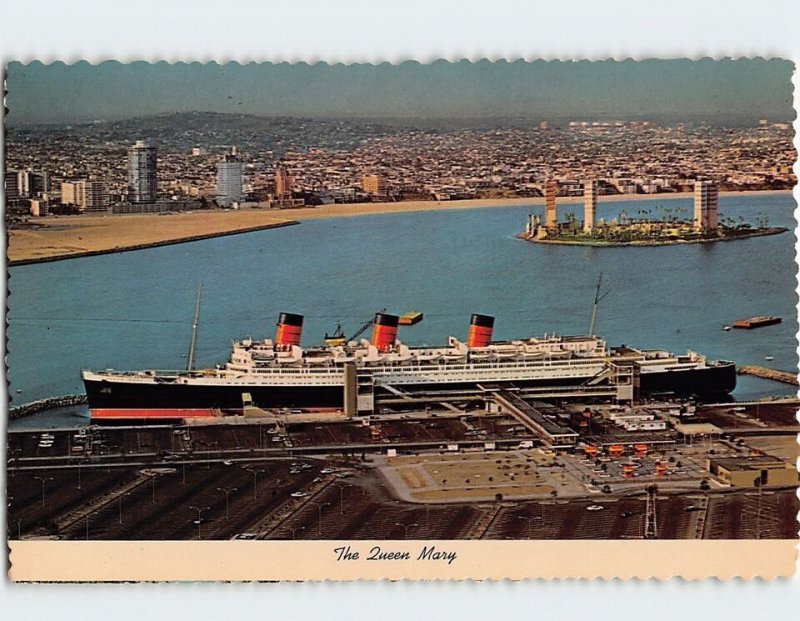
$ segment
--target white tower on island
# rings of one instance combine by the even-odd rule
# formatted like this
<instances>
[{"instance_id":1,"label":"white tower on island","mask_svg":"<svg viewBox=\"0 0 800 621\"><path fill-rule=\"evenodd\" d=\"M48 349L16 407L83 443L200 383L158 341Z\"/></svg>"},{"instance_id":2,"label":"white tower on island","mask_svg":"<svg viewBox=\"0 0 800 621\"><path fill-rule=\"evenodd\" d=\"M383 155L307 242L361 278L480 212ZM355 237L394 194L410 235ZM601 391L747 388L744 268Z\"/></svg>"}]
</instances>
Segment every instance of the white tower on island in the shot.
<instances>
[{"instance_id":1,"label":"white tower on island","mask_svg":"<svg viewBox=\"0 0 800 621\"><path fill-rule=\"evenodd\" d=\"M718 227L718 183L708 180L702 181L695 181L694 186L694 227L695 231L706 233L716 231Z\"/></svg>"},{"instance_id":2,"label":"white tower on island","mask_svg":"<svg viewBox=\"0 0 800 621\"><path fill-rule=\"evenodd\" d=\"M598 182L595 180L585 180L583 185L584 187L584 224L583 229L585 233L592 233L595 224L598 189Z\"/></svg>"},{"instance_id":3,"label":"white tower on island","mask_svg":"<svg viewBox=\"0 0 800 621\"><path fill-rule=\"evenodd\" d=\"M545 226L550 230L555 231L558 225L557 216L557 198L558 184L555 178L548 178L545 183L545 189L544 194L546 207L545 212Z\"/></svg>"}]
</instances>

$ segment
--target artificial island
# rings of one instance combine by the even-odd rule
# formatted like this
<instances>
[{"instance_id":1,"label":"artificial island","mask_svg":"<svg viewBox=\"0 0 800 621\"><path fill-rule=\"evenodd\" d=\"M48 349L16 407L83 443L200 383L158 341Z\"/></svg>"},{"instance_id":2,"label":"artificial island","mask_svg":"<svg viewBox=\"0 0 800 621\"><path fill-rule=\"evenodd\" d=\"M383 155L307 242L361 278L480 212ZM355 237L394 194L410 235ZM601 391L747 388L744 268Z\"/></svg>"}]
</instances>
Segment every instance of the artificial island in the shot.
<instances>
[{"instance_id":1,"label":"artificial island","mask_svg":"<svg viewBox=\"0 0 800 621\"><path fill-rule=\"evenodd\" d=\"M663 208L660 217L654 217L650 210L640 210L639 217L631 217L623 211L620 216L607 222L603 219L596 220L597 197L599 193L598 180L587 180L583 182L584 214L583 222L572 213L568 213L563 221L558 220L557 207L558 181L551 179L545 184L545 218L543 223L539 215L528 214L525 230L518 237L527 241L547 243L597 246L640 246L727 241L752 237L779 234L787 231L786 227L770 227L766 217L760 214L755 226L740 217L736 220L720 216L718 210L719 185L712 180L699 180L694 182L694 212L692 220L685 217L680 209Z\"/></svg>"}]
</instances>

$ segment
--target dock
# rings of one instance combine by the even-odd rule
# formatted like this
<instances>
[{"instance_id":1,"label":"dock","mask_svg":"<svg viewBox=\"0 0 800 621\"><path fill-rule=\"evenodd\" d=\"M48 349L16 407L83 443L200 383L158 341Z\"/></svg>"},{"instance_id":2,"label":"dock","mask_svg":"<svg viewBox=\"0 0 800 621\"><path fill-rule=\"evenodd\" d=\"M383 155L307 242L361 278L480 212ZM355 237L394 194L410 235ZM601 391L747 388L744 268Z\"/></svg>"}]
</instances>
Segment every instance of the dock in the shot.
<instances>
[{"instance_id":1,"label":"dock","mask_svg":"<svg viewBox=\"0 0 800 621\"><path fill-rule=\"evenodd\" d=\"M405 313L399 317L399 325L408 326L414 325L422 320L424 316L422 312L414 311Z\"/></svg>"},{"instance_id":2,"label":"dock","mask_svg":"<svg viewBox=\"0 0 800 621\"><path fill-rule=\"evenodd\" d=\"M739 320L733 323L733 327L739 329L752 329L777 324L782 322L782 318L774 316L759 316L753 317L747 319Z\"/></svg>"},{"instance_id":3,"label":"dock","mask_svg":"<svg viewBox=\"0 0 800 621\"><path fill-rule=\"evenodd\" d=\"M737 372L740 375L748 375L770 380L798 386L798 378L796 374L790 372L766 368L758 366L751 365L738 367Z\"/></svg>"}]
</instances>

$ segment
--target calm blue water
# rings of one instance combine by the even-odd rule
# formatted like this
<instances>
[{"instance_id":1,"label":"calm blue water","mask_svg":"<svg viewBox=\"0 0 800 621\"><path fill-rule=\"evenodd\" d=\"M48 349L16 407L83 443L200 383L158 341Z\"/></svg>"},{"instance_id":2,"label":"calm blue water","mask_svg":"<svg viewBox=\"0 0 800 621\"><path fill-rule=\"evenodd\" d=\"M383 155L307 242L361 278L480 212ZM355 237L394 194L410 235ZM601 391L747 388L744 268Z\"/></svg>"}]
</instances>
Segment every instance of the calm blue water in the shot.
<instances>
[{"instance_id":1,"label":"calm blue water","mask_svg":"<svg viewBox=\"0 0 800 621\"><path fill-rule=\"evenodd\" d=\"M80 368L181 368L186 362L197 284L204 286L197 364L202 367L226 360L232 340L249 335L258 338L272 336L279 311L305 314L304 344L316 343L341 320L348 335L383 306L392 312L423 311L426 319L415 327L401 328L400 339L413 344L442 343L449 334L465 338L470 312L495 315L497 338L523 337L546 332L586 333L597 274L602 271L610 292L601 305L596 331L611 343L694 351L744 364L764 364L765 355L775 356L771 366L789 370L797 368L794 236L790 233L735 242L646 248L589 248L532 244L513 237L523 228L528 207L399 214L307 221L298 226L139 251L12 268L9 284L8 343L10 393L16 402L83 391L78 377ZM722 197L721 213L754 221L757 213L767 213L770 224L795 228L791 195ZM662 205L692 209L689 198L654 201L601 203L598 216L608 218ZM741 399L791 392L790 387L742 377L735 396ZM784 323L752 331L723 332L722 325L757 314L781 315ZM580 205L561 208L580 212Z\"/></svg>"}]
</instances>

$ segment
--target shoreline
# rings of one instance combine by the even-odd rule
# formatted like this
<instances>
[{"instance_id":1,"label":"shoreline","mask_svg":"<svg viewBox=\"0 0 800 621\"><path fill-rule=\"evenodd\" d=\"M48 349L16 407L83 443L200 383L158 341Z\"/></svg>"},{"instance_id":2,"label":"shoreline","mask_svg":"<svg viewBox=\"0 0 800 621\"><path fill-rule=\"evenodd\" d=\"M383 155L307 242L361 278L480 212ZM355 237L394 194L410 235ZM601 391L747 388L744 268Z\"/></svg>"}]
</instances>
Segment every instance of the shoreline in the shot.
<instances>
[{"instance_id":1,"label":"shoreline","mask_svg":"<svg viewBox=\"0 0 800 621\"><path fill-rule=\"evenodd\" d=\"M456 200L452 201L413 201L335 204L279 210L254 209L197 211L165 214L86 215L40 218L36 227L8 229L7 263L10 267L137 250L289 226L308 220L388 214L544 205L543 197ZM603 195L599 197L599 205L624 201L653 201L692 198L693 192L684 193ZM791 194L792 190L757 190L736 192L720 192L721 196L749 196ZM559 197L559 206L582 204L583 197Z\"/></svg>"},{"instance_id":2,"label":"shoreline","mask_svg":"<svg viewBox=\"0 0 800 621\"><path fill-rule=\"evenodd\" d=\"M353 217L365 215L376 215L390 213L404 213L424 211L440 211L523 206L544 206L544 197L469 199L447 201L419 200L409 201L340 204L284 210L297 220L316 219L335 217ZM651 201L693 198L693 192L682 192L678 193L602 195L598 197L598 204L626 201ZM748 190L746 191L730 191L720 192L720 196L751 196L792 194L794 190ZM583 197L558 197L558 206L577 204L583 204Z\"/></svg>"}]
</instances>

